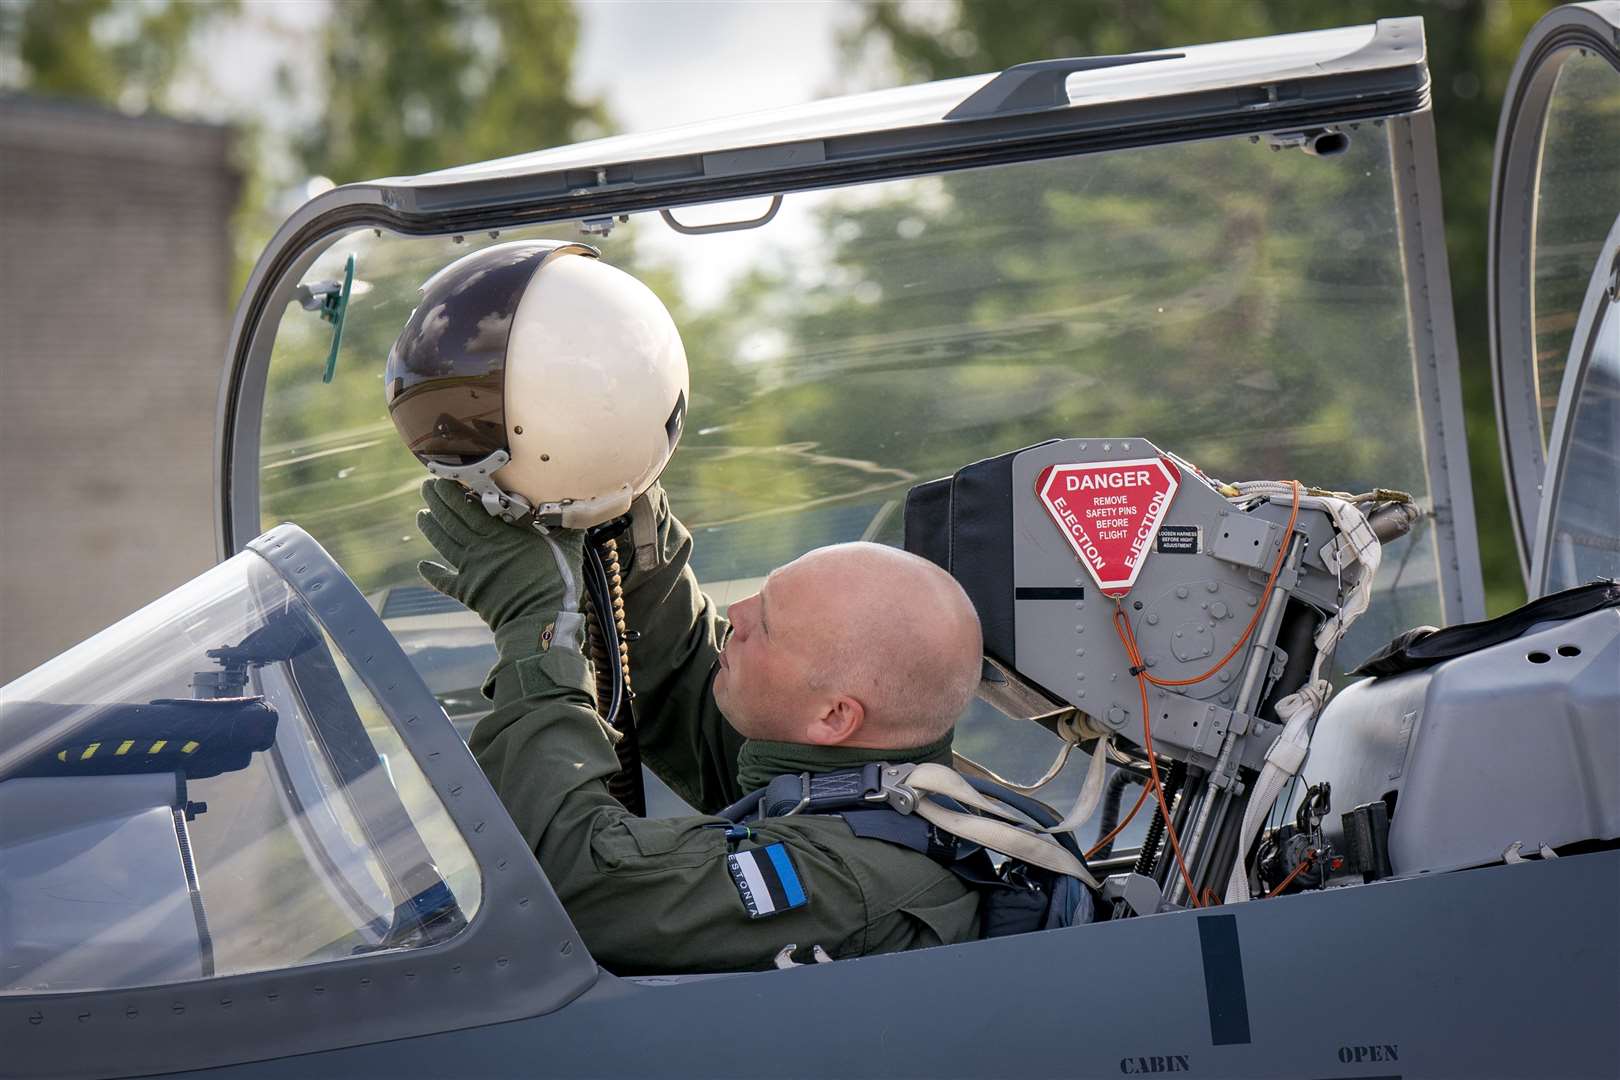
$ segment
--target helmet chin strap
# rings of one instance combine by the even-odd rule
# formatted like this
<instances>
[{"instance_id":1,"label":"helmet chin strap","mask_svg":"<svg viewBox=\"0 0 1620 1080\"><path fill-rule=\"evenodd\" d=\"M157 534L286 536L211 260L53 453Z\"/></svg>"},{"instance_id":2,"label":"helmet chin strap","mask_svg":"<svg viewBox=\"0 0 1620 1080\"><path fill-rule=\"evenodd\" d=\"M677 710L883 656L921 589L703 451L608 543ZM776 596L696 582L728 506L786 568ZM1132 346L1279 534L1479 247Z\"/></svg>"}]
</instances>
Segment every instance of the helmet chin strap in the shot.
<instances>
[{"instance_id":1,"label":"helmet chin strap","mask_svg":"<svg viewBox=\"0 0 1620 1080\"><path fill-rule=\"evenodd\" d=\"M466 466L452 466L428 460L423 463L432 476L454 480L474 494L490 515L512 523L520 523L532 517L535 527L588 528L628 513L635 497L628 488L596 498L582 500L570 499L533 505L523 496L506 491L493 481L493 475L512 460L507 450L497 450L484 458Z\"/></svg>"},{"instance_id":2,"label":"helmet chin strap","mask_svg":"<svg viewBox=\"0 0 1620 1080\"><path fill-rule=\"evenodd\" d=\"M533 513L533 507L522 496L504 491L492 479L494 473L511 461L510 454L503 448L474 463L463 466L452 466L425 460L424 465L433 476L452 480L462 485L478 497L485 510L491 515L513 523L518 523Z\"/></svg>"}]
</instances>

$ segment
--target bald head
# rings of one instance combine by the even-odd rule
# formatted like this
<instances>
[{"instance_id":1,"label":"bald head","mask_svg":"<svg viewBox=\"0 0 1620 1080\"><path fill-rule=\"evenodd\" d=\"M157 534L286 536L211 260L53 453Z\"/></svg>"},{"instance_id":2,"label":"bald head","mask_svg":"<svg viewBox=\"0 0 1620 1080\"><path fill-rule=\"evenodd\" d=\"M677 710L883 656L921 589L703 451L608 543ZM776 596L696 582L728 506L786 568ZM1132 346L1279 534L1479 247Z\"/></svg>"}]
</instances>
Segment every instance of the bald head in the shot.
<instances>
[{"instance_id":1,"label":"bald head","mask_svg":"<svg viewBox=\"0 0 1620 1080\"><path fill-rule=\"evenodd\" d=\"M978 682L982 663L982 635L976 611L956 580L935 564L899 549L871 543L850 543L815 549L777 572L771 579L778 592L806 604L812 616L803 623L803 644L809 657L805 674L817 692L849 695L864 704L863 728L849 744L882 748L912 748L942 737L967 709Z\"/></svg>"}]
</instances>

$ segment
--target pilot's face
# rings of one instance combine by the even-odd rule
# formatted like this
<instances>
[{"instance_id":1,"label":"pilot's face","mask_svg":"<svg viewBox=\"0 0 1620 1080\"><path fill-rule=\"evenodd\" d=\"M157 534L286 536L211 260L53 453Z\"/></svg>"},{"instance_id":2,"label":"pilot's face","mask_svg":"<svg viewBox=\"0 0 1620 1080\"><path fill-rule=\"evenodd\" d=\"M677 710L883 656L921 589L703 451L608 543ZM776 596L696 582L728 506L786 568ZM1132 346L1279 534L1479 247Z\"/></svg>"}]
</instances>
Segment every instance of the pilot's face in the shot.
<instances>
[{"instance_id":1,"label":"pilot's face","mask_svg":"<svg viewBox=\"0 0 1620 1080\"><path fill-rule=\"evenodd\" d=\"M804 742L807 725L818 715L819 696L809 679L820 633L815 575L791 564L772 573L755 595L733 603L728 610L733 632L722 650L712 689L719 708L733 728L746 737L791 742Z\"/></svg>"}]
</instances>

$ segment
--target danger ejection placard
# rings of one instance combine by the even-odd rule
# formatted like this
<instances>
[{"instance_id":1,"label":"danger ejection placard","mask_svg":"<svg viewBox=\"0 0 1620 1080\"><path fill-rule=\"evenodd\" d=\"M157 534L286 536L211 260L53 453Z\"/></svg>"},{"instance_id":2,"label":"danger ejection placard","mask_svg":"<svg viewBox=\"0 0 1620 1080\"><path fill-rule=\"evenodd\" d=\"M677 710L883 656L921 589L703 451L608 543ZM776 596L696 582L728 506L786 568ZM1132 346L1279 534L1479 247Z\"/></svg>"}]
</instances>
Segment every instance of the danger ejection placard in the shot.
<instances>
[{"instance_id":1,"label":"danger ejection placard","mask_svg":"<svg viewBox=\"0 0 1620 1080\"><path fill-rule=\"evenodd\" d=\"M1115 598L1126 595L1139 574L1141 565L1168 511L1180 480L1176 466L1158 457L1145 459L1049 466L1037 477L1037 494L1081 562L1087 567L1102 593Z\"/></svg>"}]
</instances>

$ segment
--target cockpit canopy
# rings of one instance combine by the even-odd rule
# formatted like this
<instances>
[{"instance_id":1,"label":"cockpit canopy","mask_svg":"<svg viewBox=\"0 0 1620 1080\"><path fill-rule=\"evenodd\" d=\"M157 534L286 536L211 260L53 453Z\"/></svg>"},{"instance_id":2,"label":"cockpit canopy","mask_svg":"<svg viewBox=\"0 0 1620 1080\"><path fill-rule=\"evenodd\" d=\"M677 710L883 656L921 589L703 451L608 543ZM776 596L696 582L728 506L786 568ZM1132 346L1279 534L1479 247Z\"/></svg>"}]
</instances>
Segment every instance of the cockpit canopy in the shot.
<instances>
[{"instance_id":1,"label":"cockpit canopy","mask_svg":"<svg viewBox=\"0 0 1620 1080\"><path fill-rule=\"evenodd\" d=\"M482 882L469 850L393 724L356 672L356 660L330 636L304 599L257 550L237 555L4 688L0 740L0 993L121 988L281 968L437 942L457 933L481 906Z\"/></svg>"}]
</instances>

